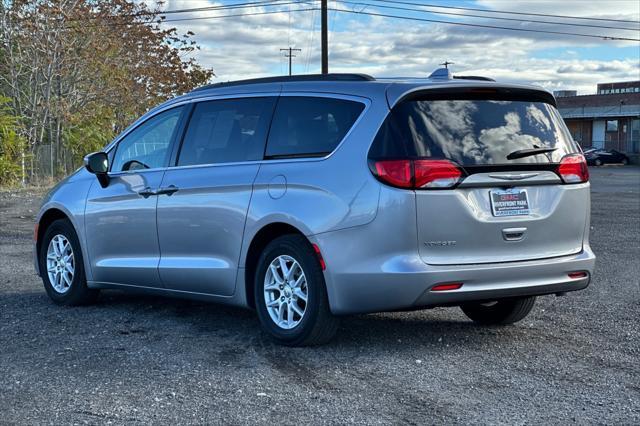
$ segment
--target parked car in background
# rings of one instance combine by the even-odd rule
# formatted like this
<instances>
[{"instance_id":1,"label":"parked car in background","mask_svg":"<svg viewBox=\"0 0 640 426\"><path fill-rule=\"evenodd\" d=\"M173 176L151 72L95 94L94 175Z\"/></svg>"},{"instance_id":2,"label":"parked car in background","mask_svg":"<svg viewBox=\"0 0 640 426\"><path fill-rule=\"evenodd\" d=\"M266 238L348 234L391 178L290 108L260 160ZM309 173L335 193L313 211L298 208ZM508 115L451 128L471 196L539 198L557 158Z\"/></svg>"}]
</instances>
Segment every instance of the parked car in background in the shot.
<instances>
[{"instance_id":1,"label":"parked car in background","mask_svg":"<svg viewBox=\"0 0 640 426\"><path fill-rule=\"evenodd\" d=\"M616 163L626 165L629 163L629 159L627 155L616 150L609 150L593 148L584 151L584 155L589 165L600 166L606 164L614 164Z\"/></svg>"},{"instance_id":2,"label":"parked car in background","mask_svg":"<svg viewBox=\"0 0 640 426\"><path fill-rule=\"evenodd\" d=\"M100 289L124 289L231 304L256 310L263 329L277 341L291 346L326 343L335 333L339 315L456 306L478 324L506 325L527 317L537 296L563 293L588 287L596 259L589 245L590 183L585 159L567 129L550 93L538 87L504 84L480 77L454 78L443 68L427 79L377 80L367 75L345 74L271 78L211 85L173 99L148 112L100 152L86 156L84 167L56 186L46 197L36 220L35 263L49 297L58 304L75 305L93 301Z\"/></svg>"}]
</instances>

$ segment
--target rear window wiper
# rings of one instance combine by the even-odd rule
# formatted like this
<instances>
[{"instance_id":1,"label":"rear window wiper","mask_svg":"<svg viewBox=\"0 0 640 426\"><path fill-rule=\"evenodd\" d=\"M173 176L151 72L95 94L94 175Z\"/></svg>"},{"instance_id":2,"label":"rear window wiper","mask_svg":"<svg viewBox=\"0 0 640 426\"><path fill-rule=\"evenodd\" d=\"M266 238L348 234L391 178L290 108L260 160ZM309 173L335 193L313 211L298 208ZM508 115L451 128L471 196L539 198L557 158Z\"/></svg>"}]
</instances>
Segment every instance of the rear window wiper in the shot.
<instances>
[{"instance_id":1,"label":"rear window wiper","mask_svg":"<svg viewBox=\"0 0 640 426\"><path fill-rule=\"evenodd\" d=\"M534 149L529 149L517 150L512 152L505 157L510 160L522 158L535 155L549 153L554 151L559 148L532 148Z\"/></svg>"}]
</instances>

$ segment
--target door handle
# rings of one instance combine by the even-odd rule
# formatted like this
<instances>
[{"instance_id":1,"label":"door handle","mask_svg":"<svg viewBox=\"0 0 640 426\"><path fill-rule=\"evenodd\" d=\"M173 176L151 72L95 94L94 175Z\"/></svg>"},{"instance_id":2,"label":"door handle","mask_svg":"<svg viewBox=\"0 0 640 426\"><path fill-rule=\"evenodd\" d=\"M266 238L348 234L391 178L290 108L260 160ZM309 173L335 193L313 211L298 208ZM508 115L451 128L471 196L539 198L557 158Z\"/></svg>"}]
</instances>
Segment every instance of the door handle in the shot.
<instances>
[{"instance_id":1,"label":"door handle","mask_svg":"<svg viewBox=\"0 0 640 426\"><path fill-rule=\"evenodd\" d=\"M161 195L165 194L170 196L171 195L179 190L179 188L174 185L171 185L167 187L163 187L159 189L156 192L157 195Z\"/></svg>"},{"instance_id":2,"label":"door handle","mask_svg":"<svg viewBox=\"0 0 640 426\"><path fill-rule=\"evenodd\" d=\"M139 191L137 193L145 198L149 198L148 197L153 195L157 195L157 192L152 189L151 187L145 187L145 188Z\"/></svg>"}]
</instances>

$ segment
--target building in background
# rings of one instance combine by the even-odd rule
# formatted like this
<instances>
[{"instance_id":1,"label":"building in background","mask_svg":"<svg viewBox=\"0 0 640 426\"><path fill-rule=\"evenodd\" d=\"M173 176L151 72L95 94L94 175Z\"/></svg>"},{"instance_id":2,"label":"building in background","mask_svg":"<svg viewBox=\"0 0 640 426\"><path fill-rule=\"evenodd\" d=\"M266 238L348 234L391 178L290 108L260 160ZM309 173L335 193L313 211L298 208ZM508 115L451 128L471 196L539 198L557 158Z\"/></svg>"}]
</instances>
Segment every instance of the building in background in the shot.
<instances>
[{"instance_id":1,"label":"building in background","mask_svg":"<svg viewBox=\"0 0 640 426\"><path fill-rule=\"evenodd\" d=\"M640 81L602 83L597 85L597 94L576 96L574 91L559 91L557 98L558 108L568 127L575 141L579 143L584 149L592 147L618 150L630 154L640 154Z\"/></svg>"}]
</instances>

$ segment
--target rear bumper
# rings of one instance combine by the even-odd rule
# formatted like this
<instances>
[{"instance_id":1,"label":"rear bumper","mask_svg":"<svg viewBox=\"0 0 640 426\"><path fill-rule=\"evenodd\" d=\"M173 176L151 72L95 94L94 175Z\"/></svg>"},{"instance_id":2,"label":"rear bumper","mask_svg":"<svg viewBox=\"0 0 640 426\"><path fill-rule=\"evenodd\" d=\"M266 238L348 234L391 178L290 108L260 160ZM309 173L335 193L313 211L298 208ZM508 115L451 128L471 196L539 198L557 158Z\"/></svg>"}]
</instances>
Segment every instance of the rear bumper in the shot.
<instances>
[{"instance_id":1,"label":"rear bumper","mask_svg":"<svg viewBox=\"0 0 640 426\"><path fill-rule=\"evenodd\" d=\"M588 287L594 268L596 257L587 245L582 252L571 256L531 261L453 266L434 266L425 263L416 255L397 256L377 265L367 262L372 269L365 271L357 267L350 270L340 268L340 261L333 265L338 268L333 270L331 260L324 256L327 263L326 279L332 313L339 315L400 310L407 310L502 298L541 295L580 290ZM433 286L444 283L464 283L460 289L446 291L431 291ZM582 270L588 274L583 278L570 278L568 273Z\"/></svg>"}]
</instances>

